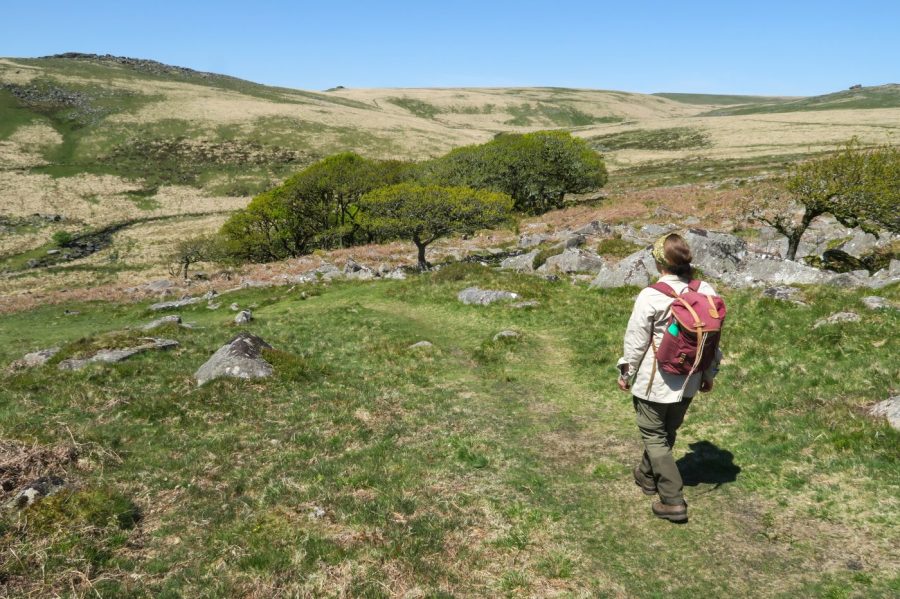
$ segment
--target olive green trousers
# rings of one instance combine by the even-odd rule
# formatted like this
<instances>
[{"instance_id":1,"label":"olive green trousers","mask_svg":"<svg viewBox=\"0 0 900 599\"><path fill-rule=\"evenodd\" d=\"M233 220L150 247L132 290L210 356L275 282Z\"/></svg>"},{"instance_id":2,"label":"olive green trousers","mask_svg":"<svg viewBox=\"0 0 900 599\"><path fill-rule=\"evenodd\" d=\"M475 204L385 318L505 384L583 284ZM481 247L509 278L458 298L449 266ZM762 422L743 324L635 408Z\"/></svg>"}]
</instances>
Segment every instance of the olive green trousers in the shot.
<instances>
[{"instance_id":1,"label":"olive green trousers","mask_svg":"<svg viewBox=\"0 0 900 599\"><path fill-rule=\"evenodd\" d=\"M684 398L681 402L668 404L649 402L633 396L637 425L643 441L644 449L642 460L638 468L641 474L649 480L654 480L662 503L674 505L683 504L683 482L673 455L673 448L675 443L677 430L682 424L692 398Z\"/></svg>"}]
</instances>

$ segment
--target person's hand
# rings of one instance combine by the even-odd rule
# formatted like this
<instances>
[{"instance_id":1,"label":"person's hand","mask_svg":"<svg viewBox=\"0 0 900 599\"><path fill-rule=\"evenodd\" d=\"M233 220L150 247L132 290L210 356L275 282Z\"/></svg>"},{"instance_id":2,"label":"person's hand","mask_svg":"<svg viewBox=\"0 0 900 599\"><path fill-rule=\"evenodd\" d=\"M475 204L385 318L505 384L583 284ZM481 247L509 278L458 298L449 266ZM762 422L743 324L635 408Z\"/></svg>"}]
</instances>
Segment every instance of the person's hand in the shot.
<instances>
[{"instance_id":1,"label":"person's hand","mask_svg":"<svg viewBox=\"0 0 900 599\"><path fill-rule=\"evenodd\" d=\"M702 380L698 391L706 393L712 391L714 385L713 381Z\"/></svg>"},{"instance_id":2,"label":"person's hand","mask_svg":"<svg viewBox=\"0 0 900 599\"><path fill-rule=\"evenodd\" d=\"M617 380L618 385L621 391L627 391L630 389L630 385L627 380L620 377Z\"/></svg>"}]
</instances>

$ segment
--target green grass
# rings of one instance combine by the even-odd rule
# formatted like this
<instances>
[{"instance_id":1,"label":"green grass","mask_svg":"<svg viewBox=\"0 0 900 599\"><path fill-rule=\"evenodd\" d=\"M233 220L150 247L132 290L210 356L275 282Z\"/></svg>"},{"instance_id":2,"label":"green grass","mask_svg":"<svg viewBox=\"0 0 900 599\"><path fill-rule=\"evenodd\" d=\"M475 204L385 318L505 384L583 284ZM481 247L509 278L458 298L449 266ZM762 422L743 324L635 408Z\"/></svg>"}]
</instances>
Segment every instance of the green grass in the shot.
<instances>
[{"instance_id":1,"label":"green grass","mask_svg":"<svg viewBox=\"0 0 900 599\"><path fill-rule=\"evenodd\" d=\"M601 240L596 249L598 254L602 256L623 258L630 255L638 250L642 249L642 246L622 239L617 233L615 236L610 238Z\"/></svg>"},{"instance_id":2,"label":"green grass","mask_svg":"<svg viewBox=\"0 0 900 599\"><path fill-rule=\"evenodd\" d=\"M650 130L641 130L625 131L588 138L590 145L599 151L610 151L626 149L665 150L675 150L705 148L711 145L707 134L701 130L689 127L679 127Z\"/></svg>"},{"instance_id":3,"label":"green grass","mask_svg":"<svg viewBox=\"0 0 900 599\"><path fill-rule=\"evenodd\" d=\"M539 102L508 106L505 110L513 117L505 122L509 125L520 126L530 126L539 121L548 120L554 125L560 127L576 127L597 124L621 122L622 118L614 116L596 116L588 114L572 106L564 104L552 104Z\"/></svg>"},{"instance_id":4,"label":"green grass","mask_svg":"<svg viewBox=\"0 0 900 599\"><path fill-rule=\"evenodd\" d=\"M855 90L845 90L834 93L788 101L780 101L773 103L763 103L746 106L739 106L717 109L706 113L701 116L720 116L828 110L893 108L900 107L900 84L890 84L881 86L867 87Z\"/></svg>"},{"instance_id":5,"label":"green grass","mask_svg":"<svg viewBox=\"0 0 900 599\"><path fill-rule=\"evenodd\" d=\"M769 104L790 101L790 98L784 98L761 96L710 94L674 93L655 93L654 95L687 104L712 105L726 105Z\"/></svg>"},{"instance_id":6,"label":"green grass","mask_svg":"<svg viewBox=\"0 0 900 599\"><path fill-rule=\"evenodd\" d=\"M333 284L305 301L297 288L249 289L221 298L256 308L249 329L273 344L278 377L259 382L217 381L197 389L189 376L235 331L229 310L194 306L179 312L198 328L165 330L182 345L166 353L147 352L118 365L96 365L65 375L50 367L5 376L0 397L0 434L4 439L49 445L78 443L83 460L67 469L84 498L40 502L23 516L42 524L34 531L10 512L0 517L0 578L11 595L93 594L88 578L102 596L392 596L416 587L425 596L706 596L890 596L900 591L897 564L900 433L863 415L862 407L896 392L898 313L863 310L858 298L870 292L807 288L808 308L762 299L752 291L726 293L730 320L723 344L727 357L714 392L696 399L680 436L678 454L696 479L686 490L692 522L682 527L652 519L648 501L628 479L640 451L629 398L614 388L614 367L635 289L601 290L461 265L404 281ZM0 318L0 361L10 362L27 351L60 343L70 353L153 318L142 305L96 303L50 306ZM469 285L511 290L541 302L537 310L463 306L454 295ZM847 308L859 310L861 323L811 330L816 319ZM514 328L521 337L492 341L496 331ZM423 338L435 345L422 351L406 348ZM880 293L897 301L896 285Z\"/></svg>"},{"instance_id":7,"label":"green grass","mask_svg":"<svg viewBox=\"0 0 900 599\"><path fill-rule=\"evenodd\" d=\"M392 97L386 99L386 101L405 109L414 115L422 118L431 119L442 112L440 108L432 104L412 98L400 97Z\"/></svg>"}]
</instances>

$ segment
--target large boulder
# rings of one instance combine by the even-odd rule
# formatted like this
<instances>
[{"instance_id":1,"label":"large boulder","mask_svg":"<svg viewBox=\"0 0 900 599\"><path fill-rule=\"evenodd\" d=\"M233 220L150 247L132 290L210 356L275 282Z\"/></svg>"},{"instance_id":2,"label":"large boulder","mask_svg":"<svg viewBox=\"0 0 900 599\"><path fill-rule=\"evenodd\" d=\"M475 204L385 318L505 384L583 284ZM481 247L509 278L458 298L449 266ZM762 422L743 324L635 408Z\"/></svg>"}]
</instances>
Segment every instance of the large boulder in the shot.
<instances>
[{"instance_id":1,"label":"large boulder","mask_svg":"<svg viewBox=\"0 0 900 599\"><path fill-rule=\"evenodd\" d=\"M500 268L520 272L534 272L534 262L540 250L533 250L526 253L508 257L501 262Z\"/></svg>"},{"instance_id":2,"label":"large boulder","mask_svg":"<svg viewBox=\"0 0 900 599\"><path fill-rule=\"evenodd\" d=\"M643 249L628 256L612 267L604 264L594 280L590 283L590 287L601 288L609 288L625 286L646 286L659 276L655 261L648 249Z\"/></svg>"},{"instance_id":3,"label":"large boulder","mask_svg":"<svg viewBox=\"0 0 900 599\"><path fill-rule=\"evenodd\" d=\"M534 233L532 234L525 234L521 235L518 241L518 247L524 249L528 249L539 245L550 239L550 235L538 233Z\"/></svg>"},{"instance_id":4,"label":"large boulder","mask_svg":"<svg viewBox=\"0 0 900 599\"><path fill-rule=\"evenodd\" d=\"M755 254L748 254L740 263L739 268L723 274L719 278L733 287L747 287L765 285L827 284L833 281L835 274L817 269L797 262L784 260L767 255Z\"/></svg>"},{"instance_id":5,"label":"large boulder","mask_svg":"<svg viewBox=\"0 0 900 599\"><path fill-rule=\"evenodd\" d=\"M262 358L262 350L273 348L261 338L248 332L242 332L237 335L219 349L195 372L194 377L200 386L219 377L230 377L244 379L266 378L272 375L274 371L271 364Z\"/></svg>"},{"instance_id":6,"label":"large boulder","mask_svg":"<svg viewBox=\"0 0 900 599\"><path fill-rule=\"evenodd\" d=\"M537 270L542 273L570 273L585 272L596 273L600 272L604 265L604 260L598 255L591 251L569 248L560 254L549 257Z\"/></svg>"},{"instance_id":7,"label":"large boulder","mask_svg":"<svg viewBox=\"0 0 900 599\"><path fill-rule=\"evenodd\" d=\"M519 295L513 292L498 290L486 290L475 287L470 287L459 292L458 296L458 300L463 303L469 305L488 305L497 302L514 300L519 298Z\"/></svg>"},{"instance_id":8,"label":"large boulder","mask_svg":"<svg viewBox=\"0 0 900 599\"><path fill-rule=\"evenodd\" d=\"M690 229L682 235L690 247L693 257L693 265L701 270L704 275L716 278L720 278L727 273L736 271L748 254L746 242L733 235L700 229Z\"/></svg>"},{"instance_id":9,"label":"large boulder","mask_svg":"<svg viewBox=\"0 0 900 599\"><path fill-rule=\"evenodd\" d=\"M586 240L584 236L567 230L559 233L555 236L556 243L555 243L554 247L559 248L573 248L578 247L584 244Z\"/></svg>"},{"instance_id":10,"label":"large boulder","mask_svg":"<svg viewBox=\"0 0 900 599\"><path fill-rule=\"evenodd\" d=\"M147 338L143 344L136 346L126 348L114 349L103 349L88 358L70 358L59 362L58 367L61 370L79 370L93 363L116 363L121 362L135 355L151 350L162 350L174 348L180 344L177 341L169 339Z\"/></svg>"}]
</instances>

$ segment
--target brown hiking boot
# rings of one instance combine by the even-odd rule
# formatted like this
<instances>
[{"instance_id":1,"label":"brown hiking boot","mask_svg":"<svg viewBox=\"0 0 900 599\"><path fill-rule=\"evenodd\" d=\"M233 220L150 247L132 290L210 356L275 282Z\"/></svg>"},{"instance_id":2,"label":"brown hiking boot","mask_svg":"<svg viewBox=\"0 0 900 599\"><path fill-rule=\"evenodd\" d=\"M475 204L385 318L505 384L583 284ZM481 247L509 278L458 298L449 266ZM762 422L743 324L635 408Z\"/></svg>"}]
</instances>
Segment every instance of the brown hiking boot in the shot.
<instances>
[{"instance_id":1,"label":"brown hiking boot","mask_svg":"<svg viewBox=\"0 0 900 599\"><path fill-rule=\"evenodd\" d=\"M652 510L653 514L660 518L668 520L672 522L687 522L688 518L686 503L674 505L664 503L660 501L652 503Z\"/></svg>"},{"instance_id":2,"label":"brown hiking boot","mask_svg":"<svg viewBox=\"0 0 900 599\"><path fill-rule=\"evenodd\" d=\"M655 495L657 492L657 488L655 482L647 477L640 471L638 467L635 467L633 473L635 483L642 491L646 495Z\"/></svg>"}]
</instances>

